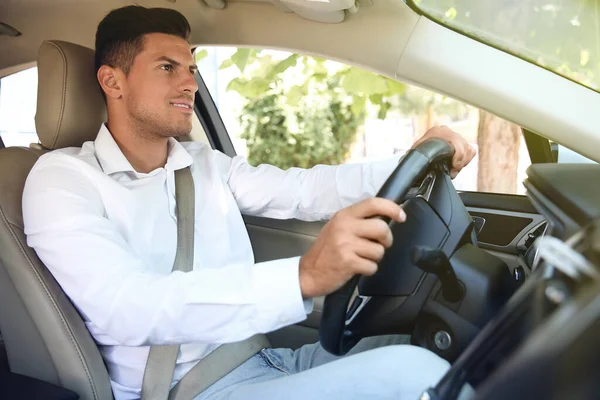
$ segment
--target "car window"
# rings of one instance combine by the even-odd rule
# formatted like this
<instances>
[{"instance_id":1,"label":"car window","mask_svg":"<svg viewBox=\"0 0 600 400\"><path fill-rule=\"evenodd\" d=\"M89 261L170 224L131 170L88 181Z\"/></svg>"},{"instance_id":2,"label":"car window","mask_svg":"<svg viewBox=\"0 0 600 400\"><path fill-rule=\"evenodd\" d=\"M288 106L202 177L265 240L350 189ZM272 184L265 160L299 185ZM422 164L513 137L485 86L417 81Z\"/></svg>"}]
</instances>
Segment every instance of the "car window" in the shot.
<instances>
[{"instance_id":1,"label":"car window","mask_svg":"<svg viewBox=\"0 0 600 400\"><path fill-rule=\"evenodd\" d=\"M37 68L34 67L2 78L0 80L0 136L5 146L28 146L32 143L37 143L38 141L34 120L35 116L37 96Z\"/></svg>"},{"instance_id":2,"label":"car window","mask_svg":"<svg viewBox=\"0 0 600 400\"><path fill-rule=\"evenodd\" d=\"M597 162L588 158L569 148L551 140L550 141L551 150L554 162L559 163L572 163L579 164L583 163L596 164Z\"/></svg>"},{"instance_id":3,"label":"car window","mask_svg":"<svg viewBox=\"0 0 600 400\"><path fill-rule=\"evenodd\" d=\"M404 154L427 129L435 125L446 125L462 135L478 150L478 156L459 175L453 182L458 190L518 194L526 193L522 184L526 168L531 164L520 127L495 116L445 96L389 79L362 69L323 59L280 51L222 47L196 48L196 58L200 72L218 108L238 155L245 156L252 165L267 163L286 169L292 167L308 168L318 164L337 164L373 161Z\"/></svg>"},{"instance_id":4,"label":"car window","mask_svg":"<svg viewBox=\"0 0 600 400\"><path fill-rule=\"evenodd\" d=\"M557 73L595 90L600 90L600 3L596 0L517 0L408 0L409 4L418 9L432 19L488 44L502 49Z\"/></svg>"}]
</instances>

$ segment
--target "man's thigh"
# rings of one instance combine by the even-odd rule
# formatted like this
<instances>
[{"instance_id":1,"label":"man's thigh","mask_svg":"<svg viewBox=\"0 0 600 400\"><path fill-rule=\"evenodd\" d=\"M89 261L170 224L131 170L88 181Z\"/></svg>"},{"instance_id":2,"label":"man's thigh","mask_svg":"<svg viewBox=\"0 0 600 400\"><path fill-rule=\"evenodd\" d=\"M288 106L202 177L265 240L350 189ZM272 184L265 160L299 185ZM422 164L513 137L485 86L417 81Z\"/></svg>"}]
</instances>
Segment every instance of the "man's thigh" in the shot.
<instances>
[{"instance_id":1,"label":"man's thigh","mask_svg":"<svg viewBox=\"0 0 600 400\"><path fill-rule=\"evenodd\" d=\"M317 399L321 400L338 399L397 399L417 399L423 391L437 383L449 367L449 363L426 349L407 345L394 345L363 352L328 362L301 372L258 383L237 386L224 397L229 400L257 400L281 398L296 400Z\"/></svg>"},{"instance_id":2,"label":"man's thigh","mask_svg":"<svg viewBox=\"0 0 600 400\"><path fill-rule=\"evenodd\" d=\"M361 353L365 351L387 346L395 345L410 344L410 335L386 335L384 336L376 336L363 339L345 356L336 356L329 353L318 343L305 345L295 351L290 349L266 349L264 353L272 364L290 374L299 373L342 358Z\"/></svg>"}]
</instances>

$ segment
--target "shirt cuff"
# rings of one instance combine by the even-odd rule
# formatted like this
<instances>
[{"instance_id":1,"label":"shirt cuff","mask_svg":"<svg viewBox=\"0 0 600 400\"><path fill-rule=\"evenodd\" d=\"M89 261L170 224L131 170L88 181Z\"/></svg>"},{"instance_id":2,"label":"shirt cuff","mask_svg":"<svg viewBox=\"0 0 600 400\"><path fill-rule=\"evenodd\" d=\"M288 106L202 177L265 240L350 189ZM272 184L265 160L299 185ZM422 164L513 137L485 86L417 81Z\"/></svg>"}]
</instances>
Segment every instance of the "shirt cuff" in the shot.
<instances>
[{"instance_id":1,"label":"shirt cuff","mask_svg":"<svg viewBox=\"0 0 600 400\"><path fill-rule=\"evenodd\" d=\"M312 300L305 301L302 297L299 278L299 265L300 257L281 259L255 264L253 282L253 293L257 295L255 305L259 311L256 322L260 325L256 327L265 333L286 326L291 325L306 319L307 310L312 310Z\"/></svg>"},{"instance_id":2,"label":"shirt cuff","mask_svg":"<svg viewBox=\"0 0 600 400\"><path fill-rule=\"evenodd\" d=\"M312 298L308 299L304 299L303 303L306 315L308 315L313 312L314 308L314 299Z\"/></svg>"}]
</instances>

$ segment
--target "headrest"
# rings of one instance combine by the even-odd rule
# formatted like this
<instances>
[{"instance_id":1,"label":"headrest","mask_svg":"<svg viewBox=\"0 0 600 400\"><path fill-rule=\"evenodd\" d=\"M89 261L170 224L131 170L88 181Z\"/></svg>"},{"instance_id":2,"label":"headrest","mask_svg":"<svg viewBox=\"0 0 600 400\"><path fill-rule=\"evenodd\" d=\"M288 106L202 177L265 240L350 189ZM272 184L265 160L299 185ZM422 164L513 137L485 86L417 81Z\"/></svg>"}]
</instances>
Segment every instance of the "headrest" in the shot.
<instances>
[{"instance_id":1,"label":"headrest","mask_svg":"<svg viewBox=\"0 0 600 400\"><path fill-rule=\"evenodd\" d=\"M37 108L35 119L38 136L42 145L48 149L55 149L67 147L81 147L84 142L94 140L102 123L106 121L107 115L106 104L97 81L94 64L94 51L86 47L62 41L44 41L39 49L38 58L38 85Z\"/></svg>"}]
</instances>

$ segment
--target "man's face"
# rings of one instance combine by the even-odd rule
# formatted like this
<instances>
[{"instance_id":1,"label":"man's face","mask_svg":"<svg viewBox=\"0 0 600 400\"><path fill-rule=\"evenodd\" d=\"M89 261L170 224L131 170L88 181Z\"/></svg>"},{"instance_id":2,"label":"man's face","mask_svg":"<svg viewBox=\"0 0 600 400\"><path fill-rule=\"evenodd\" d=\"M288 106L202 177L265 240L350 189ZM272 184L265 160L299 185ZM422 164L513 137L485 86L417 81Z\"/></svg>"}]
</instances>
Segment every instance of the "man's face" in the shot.
<instances>
[{"instance_id":1,"label":"man's face","mask_svg":"<svg viewBox=\"0 0 600 400\"><path fill-rule=\"evenodd\" d=\"M185 40L175 36L164 34L155 33L145 35L143 50L136 56L128 74L123 92L123 103L129 118L135 124L139 131L152 137L176 137L189 134L192 128L192 121L194 94L198 88L193 76L196 68L189 44Z\"/></svg>"}]
</instances>

